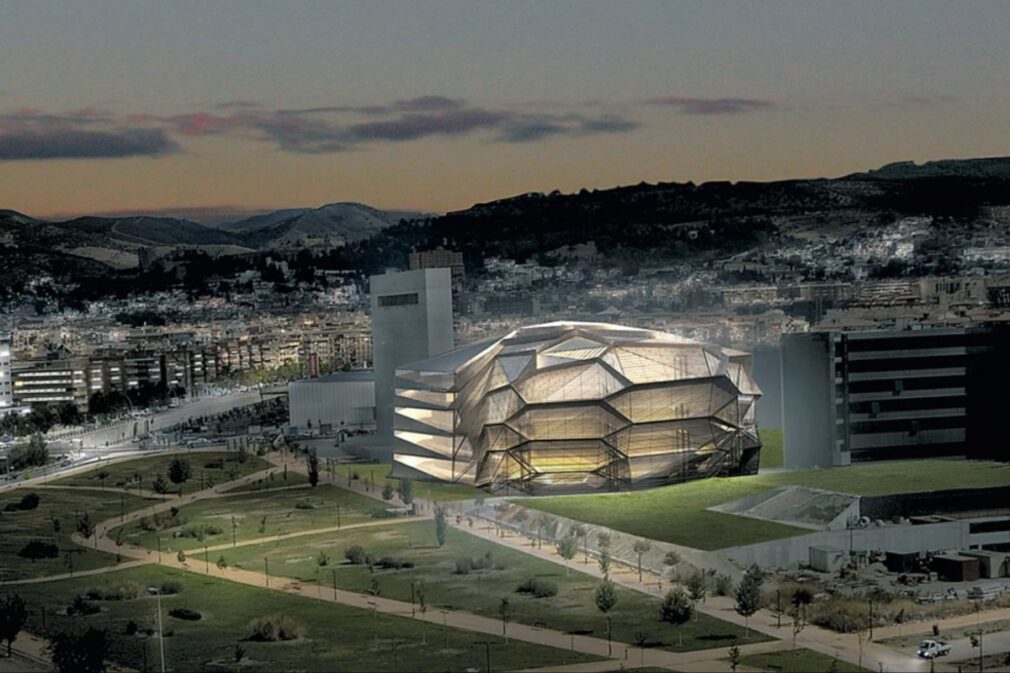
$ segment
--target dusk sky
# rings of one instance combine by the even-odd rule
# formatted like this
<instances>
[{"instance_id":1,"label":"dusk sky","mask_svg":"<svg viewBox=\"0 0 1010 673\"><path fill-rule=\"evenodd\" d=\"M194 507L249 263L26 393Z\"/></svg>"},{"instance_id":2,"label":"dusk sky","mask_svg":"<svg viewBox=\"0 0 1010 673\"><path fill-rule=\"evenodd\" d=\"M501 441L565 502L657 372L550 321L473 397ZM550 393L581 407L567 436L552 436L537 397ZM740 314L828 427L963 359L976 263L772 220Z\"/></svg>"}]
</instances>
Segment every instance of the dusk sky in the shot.
<instances>
[{"instance_id":1,"label":"dusk sky","mask_svg":"<svg viewBox=\"0 0 1010 673\"><path fill-rule=\"evenodd\" d=\"M572 190L659 181L750 180L841 175L894 161L1010 155L1010 2L486 2L120 2L93 0L79 3L9 2L0 5L0 205L40 217L86 213L172 210L203 218L208 208L268 209L353 200L379 207L443 211L530 191Z\"/></svg>"}]
</instances>

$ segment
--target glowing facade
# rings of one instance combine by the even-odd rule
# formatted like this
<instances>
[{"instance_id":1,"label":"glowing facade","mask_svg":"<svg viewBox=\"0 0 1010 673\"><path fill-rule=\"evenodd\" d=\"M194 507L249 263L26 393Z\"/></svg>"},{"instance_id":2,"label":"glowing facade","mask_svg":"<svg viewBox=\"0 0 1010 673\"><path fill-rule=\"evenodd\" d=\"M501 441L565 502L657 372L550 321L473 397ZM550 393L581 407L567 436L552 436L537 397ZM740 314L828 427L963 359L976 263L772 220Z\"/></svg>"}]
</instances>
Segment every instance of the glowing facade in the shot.
<instances>
[{"instance_id":1,"label":"glowing facade","mask_svg":"<svg viewBox=\"0 0 1010 673\"><path fill-rule=\"evenodd\" d=\"M513 490L539 494L561 491L612 490L638 485L678 482L717 475L757 472L759 449L754 409L760 391L750 376L751 355L692 341L661 332L599 323L559 322L521 328L501 338L472 344L398 369L394 428L399 451L394 458L394 474L472 484L493 492Z\"/></svg>"}]
</instances>

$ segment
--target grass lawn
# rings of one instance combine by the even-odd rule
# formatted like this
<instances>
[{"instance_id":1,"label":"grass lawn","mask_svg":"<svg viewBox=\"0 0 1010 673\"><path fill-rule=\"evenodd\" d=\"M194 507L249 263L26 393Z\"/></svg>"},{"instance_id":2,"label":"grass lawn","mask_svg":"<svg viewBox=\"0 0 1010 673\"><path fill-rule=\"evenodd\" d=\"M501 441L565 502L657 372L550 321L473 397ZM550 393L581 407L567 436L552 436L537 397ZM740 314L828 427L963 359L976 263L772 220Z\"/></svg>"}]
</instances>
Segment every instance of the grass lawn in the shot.
<instances>
[{"instance_id":1,"label":"grass lawn","mask_svg":"<svg viewBox=\"0 0 1010 673\"><path fill-rule=\"evenodd\" d=\"M414 497L442 501L453 501L474 499L481 491L469 486L458 484L421 481L414 480L413 485ZM387 482L397 487L399 480L387 477L392 468L389 463L357 464L338 466L333 469L339 484L342 477L346 485L348 476L357 474L360 480L369 483L373 483L379 492Z\"/></svg>"},{"instance_id":2,"label":"grass lawn","mask_svg":"<svg viewBox=\"0 0 1010 673\"><path fill-rule=\"evenodd\" d=\"M261 492L266 493L278 488L300 485L308 485L308 477L304 474L290 470L285 474L283 468L278 468L271 471L270 476L258 479L254 481L232 489L228 489L228 493L255 492Z\"/></svg>"},{"instance_id":3,"label":"grass lawn","mask_svg":"<svg viewBox=\"0 0 1010 673\"><path fill-rule=\"evenodd\" d=\"M90 549L79 547L70 540L71 536L76 530L76 512L87 512L94 523L120 514L122 506L127 513L155 501L126 494L103 494L92 491L75 491L71 489L40 489L20 488L0 495L0 507L17 502L27 493L36 493L40 499L39 506L33 510L0 513L0 580L9 580L65 573L70 570L67 552L72 549L74 570L86 570L115 564L115 556ZM58 557L31 560L17 556L19 551L31 540L38 540L58 545L59 553Z\"/></svg>"},{"instance_id":4,"label":"grass lawn","mask_svg":"<svg viewBox=\"0 0 1010 673\"><path fill-rule=\"evenodd\" d=\"M142 525L144 518L123 525L122 541L154 549L158 548L158 536L162 537L162 550L193 549L232 542L232 516L236 522L235 539L240 540L290 533L308 529L329 527L338 525L336 508L340 507L340 525L346 525L371 521L387 507L381 502L329 485L321 485L314 489L277 490L263 493L255 492L198 501L180 508L180 516L160 531L145 530ZM179 535L185 529L212 525L218 532L205 531L204 539ZM113 539L118 533L118 528L112 531Z\"/></svg>"},{"instance_id":5,"label":"grass lawn","mask_svg":"<svg viewBox=\"0 0 1010 673\"><path fill-rule=\"evenodd\" d=\"M196 452L144 457L109 465L96 466L93 470L59 479L51 483L62 485L103 487L141 487L149 490L155 478L160 473L168 481L168 467L177 454L190 462L193 477L183 485L184 492L200 489L200 484L214 483L220 484L270 467L270 463L260 457L249 455L244 463L237 461L237 452ZM169 482L169 489L177 493L179 487ZM101 476L104 472L106 476L103 484Z\"/></svg>"},{"instance_id":6,"label":"grass lawn","mask_svg":"<svg viewBox=\"0 0 1010 673\"><path fill-rule=\"evenodd\" d=\"M806 529L707 511L706 508L783 486L795 484L862 495L876 495L949 489L1003 486L1010 484L1010 470L1001 463L982 461L919 460L886 462L828 469L809 470L702 480L632 492L523 499L513 501L525 506L655 539L707 550L748 544L809 533Z\"/></svg>"},{"instance_id":7,"label":"grass lawn","mask_svg":"<svg viewBox=\"0 0 1010 673\"><path fill-rule=\"evenodd\" d=\"M784 464L784 454L783 433L781 429L776 429L760 428L759 435L762 445L760 456L760 468L781 468Z\"/></svg>"},{"instance_id":8,"label":"grass lawn","mask_svg":"<svg viewBox=\"0 0 1010 673\"><path fill-rule=\"evenodd\" d=\"M158 670L158 638L139 635L157 626L156 599L147 595L131 600L95 601L102 611L89 617L67 617L64 611L74 596L92 587L118 587L132 584L144 588L173 580L182 583L182 593L162 597L165 643L166 669L177 671L239 671L233 659L237 643L245 650L241 671L447 671L483 666L484 647L473 644L487 636L386 615L373 616L369 611L328 603L162 567L144 566L102 575L19 587L19 592L28 604L30 614L28 631L41 632L40 607L45 606L47 632L91 626L108 629L113 641L112 660L137 671ZM497 644L491 648L494 670L513 670L596 660L592 656L515 641ZM301 638L287 642L248 642L249 623L257 617L287 615L301 625ZM182 607L200 612L201 620L188 621L169 616L170 609ZM137 635L125 635L130 621L140 626Z\"/></svg>"},{"instance_id":9,"label":"grass lawn","mask_svg":"<svg viewBox=\"0 0 1010 673\"><path fill-rule=\"evenodd\" d=\"M501 598L506 596L516 608L514 621L563 631L589 632L598 637L605 637L605 617L593 603L597 579L574 571L569 576L563 567L455 529L448 529L445 547L437 547L433 521L418 521L404 524L354 529L333 533L309 536L211 553L211 563L223 555L228 564L260 570L267 556L271 574L295 578L309 584L317 581L328 588L336 581L338 587L361 593L369 592L374 578L383 597L410 601L412 582L423 591L430 609L450 608L496 618ZM744 628L703 615L679 629L659 620L658 599L617 586L618 604L610 611L616 640L634 644L636 633L644 633L653 646L676 651L728 646L744 636ZM416 564L411 569L369 571L368 566L344 564L344 550L360 544L373 559L389 557ZM518 585L531 576L556 582L558 595L542 599L515 592ZM480 558L489 553L496 568L457 574L456 561L462 558ZM319 567L320 551L329 555L329 565ZM769 638L751 631L749 642L763 641Z\"/></svg>"},{"instance_id":10,"label":"grass lawn","mask_svg":"<svg viewBox=\"0 0 1010 673\"><path fill-rule=\"evenodd\" d=\"M857 673L869 670L812 650L797 648L783 651L742 656L740 661L741 665L767 671L769 666L776 666L784 673L810 673L831 671L833 663L839 673Z\"/></svg>"}]
</instances>

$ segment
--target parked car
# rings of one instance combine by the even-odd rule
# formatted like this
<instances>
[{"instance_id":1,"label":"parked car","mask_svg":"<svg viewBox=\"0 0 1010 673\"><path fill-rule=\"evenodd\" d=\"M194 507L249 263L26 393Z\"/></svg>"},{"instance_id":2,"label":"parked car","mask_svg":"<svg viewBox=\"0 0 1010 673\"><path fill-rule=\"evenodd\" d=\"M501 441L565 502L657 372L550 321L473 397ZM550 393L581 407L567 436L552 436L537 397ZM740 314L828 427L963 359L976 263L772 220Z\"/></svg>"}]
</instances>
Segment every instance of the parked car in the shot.
<instances>
[{"instance_id":1,"label":"parked car","mask_svg":"<svg viewBox=\"0 0 1010 673\"><path fill-rule=\"evenodd\" d=\"M917 653L919 657L930 659L946 655L951 652L951 645L943 641L939 641L931 639L921 641Z\"/></svg>"}]
</instances>

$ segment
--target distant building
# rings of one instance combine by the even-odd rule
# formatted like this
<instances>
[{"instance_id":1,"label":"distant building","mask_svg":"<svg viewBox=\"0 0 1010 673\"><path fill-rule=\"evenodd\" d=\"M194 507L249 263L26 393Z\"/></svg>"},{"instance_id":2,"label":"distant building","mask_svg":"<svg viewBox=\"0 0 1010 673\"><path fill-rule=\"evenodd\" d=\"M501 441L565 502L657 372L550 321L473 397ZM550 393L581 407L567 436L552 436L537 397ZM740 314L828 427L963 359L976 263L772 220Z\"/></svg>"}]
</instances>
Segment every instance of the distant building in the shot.
<instances>
[{"instance_id":1,"label":"distant building","mask_svg":"<svg viewBox=\"0 0 1010 673\"><path fill-rule=\"evenodd\" d=\"M288 384L289 411L290 425L300 432L331 434L344 430L371 429L375 427L375 375L370 371L341 372L315 378L293 381Z\"/></svg>"},{"instance_id":2,"label":"distant building","mask_svg":"<svg viewBox=\"0 0 1010 673\"><path fill-rule=\"evenodd\" d=\"M405 364L430 357L453 348L454 342L452 304L451 274L449 268L440 268L391 273L371 277L370 282L373 356L374 360L377 429L380 435L392 438L396 368Z\"/></svg>"},{"instance_id":3,"label":"distant building","mask_svg":"<svg viewBox=\"0 0 1010 673\"><path fill-rule=\"evenodd\" d=\"M7 334L0 334L0 417L8 412L13 406L13 395L11 365L13 357L13 339L11 335Z\"/></svg>"},{"instance_id":4,"label":"distant building","mask_svg":"<svg viewBox=\"0 0 1010 673\"><path fill-rule=\"evenodd\" d=\"M939 457L1006 458L1005 437L1001 429L1006 376L1010 373L1010 332L1000 327L972 327L891 331L819 332L787 335L783 340L783 383L785 466L790 468L825 467L881 460Z\"/></svg>"},{"instance_id":5,"label":"distant building","mask_svg":"<svg viewBox=\"0 0 1010 673\"><path fill-rule=\"evenodd\" d=\"M461 281L465 273L465 269L462 252L450 250L439 247L431 250L415 251L409 254L409 270L415 270L445 268L450 269L453 283Z\"/></svg>"},{"instance_id":6,"label":"distant building","mask_svg":"<svg viewBox=\"0 0 1010 673\"><path fill-rule=\"evenodd\" d=\"M87 374L88 360L84 358L67 358L65 359L47 359L13 363L12 369L13 393L13 402L15 406L29 406L39 404L58 404L64 402L74 403L81 411L86 411L89 395L87 383Z\"/></svg>"}]
</instances>

